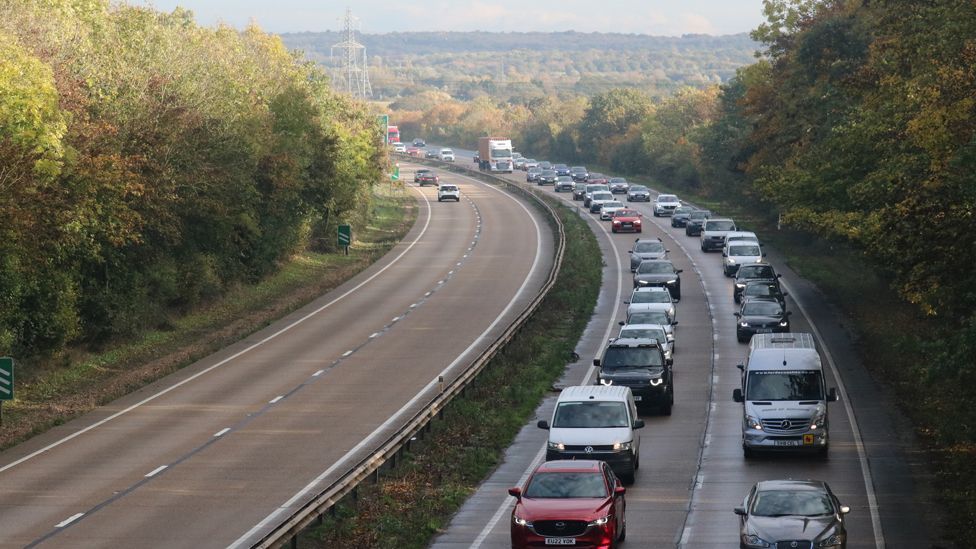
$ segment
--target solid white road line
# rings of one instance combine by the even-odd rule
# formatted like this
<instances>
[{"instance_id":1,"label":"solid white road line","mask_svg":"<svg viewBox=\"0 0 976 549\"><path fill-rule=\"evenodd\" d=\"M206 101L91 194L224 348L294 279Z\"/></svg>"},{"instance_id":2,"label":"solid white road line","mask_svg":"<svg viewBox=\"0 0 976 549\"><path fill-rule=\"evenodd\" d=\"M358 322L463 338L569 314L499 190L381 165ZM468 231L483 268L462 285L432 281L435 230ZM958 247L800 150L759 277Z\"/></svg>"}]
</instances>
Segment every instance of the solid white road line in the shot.
<instances>
[{"instance_id":1,"label":"solid white road line","mask_svg":"<svg viewBox=\"0 0 976 549\"><path fill-rule=\"evenodd\" d=\"M416 238L389 263L372 275L344 293L274 333L191 376L97 422L33 452L4 466L0 467L0 474L99 427L183 386L239 357L287 332L330 307L358 290L379 276L398 262L421 240L428 230L432 215L431 205L429 199L419 191L417 191L424 200L427 206L427 215L424 225Z\"/></svg>"},{"instance_id":2,"label":"solid white road line","mask_svg":"<svg viewBox=\"0 0 976 549\"><path fill-rule=\"evenodd\" d=\"M490 185L478 182L486 187L495 191L512 200L523 209L535 227L537 244L535 256L529 272L516 293L505 307L488 327L453 361L437 376L426 385L412 398L395 413L333 464L242 536L229 545L229 548L244 547L250 539L258 534L269 525L279 520L284 515L295 511L291 508L318 487L323 481L341 467L345 467L353 457L403 416L424 396L439 384L438 379L447 375L459 364L478 346L482 343L523 296L541 261L542 249L542 231L538 222L526 206L519 200L507 193ZM475 180L461 175L465 179Z\"/></svg>"}]
</instances>

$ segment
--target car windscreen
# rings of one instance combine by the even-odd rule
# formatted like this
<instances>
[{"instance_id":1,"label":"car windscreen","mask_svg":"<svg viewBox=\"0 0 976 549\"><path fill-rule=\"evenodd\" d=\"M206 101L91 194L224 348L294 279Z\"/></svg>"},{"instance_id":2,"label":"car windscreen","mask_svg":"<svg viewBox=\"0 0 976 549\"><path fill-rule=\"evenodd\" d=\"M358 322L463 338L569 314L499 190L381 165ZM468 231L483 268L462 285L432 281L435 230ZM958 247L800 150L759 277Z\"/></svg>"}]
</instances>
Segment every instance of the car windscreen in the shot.
<instances>
[{"instance_id":1,"label":"car windscreen","mask_svg":"<svg viewBox=\"0 0 976 549\"><path fill-rule=\"evenodd\" d=\"M644 242L636 244L634 252L641 254L648 253L663 253L665 249L663 244L659 242Z\"/></svg>"},{"instance_id":2,"label":"car windscreen","mask_svg":"<svg viewBox=\"0 0 976 549\"><path fill-rule=\"evenodd\" d=\"M553 419L553 428L617 428L630 426L626 407L626 403L618 401L580 401L576 402L563 402L558 404Z\"/></svg>"},{"instance_id":3,"label":"car windscreen","mask_svg":"<svg viewBox=\"0 0 976 549\"><path fill-rule=\"evenodd\" d=\"M621 178L613 177L615 178L610 178L609 181L611 183L625 183L627 182L625 178Z\"/></svg>"},{"instance_id":4,"label":"car windscreen","mask_svg":"<svg viewBox=\"0 0 976 549\"><path fill-rule=\"evenodd\" d=\"M541 472L534 475L523 493L524 498L602 498L607 497L607 488L602 473L598 472Z\"/></svg>"},{"instance_id":5,"label":"car windscreen","mask_svg":"<svg viewBox=\"0 0 976 549\"><path fill-rule=\"evenodd\" d=\"M630 187L630 191L633 192L646 192L649 190L645 187L640 185L635 185Z\"/></svg>"},{"instance_id":6,"label":"car windscreen","mask_svg":"<svg viewBox=\"0 0 976 549\"><path fill-rule=\"evenodd\" d=\"M640 311L632 314L628 317L627 322L629 324L649 324L670 325L672 322L666 311Z\"/></svg>"},{"instance_id":7,"label":"car windscreen","mask_svg":"<svg viewBox=\"0 0 976 549\"><path fill-rule=\"evenodd\" d=\"M663 366L659 349L656 347L616 347L612 346L606 349L601 363L601 367L606 370L626 368L642 368L659 367Z\"/></svg>"},{"instance_id":8,"label":"car windscreen","mask_svg":"<svg viewBox=\"0 0 976 549\"><path fill-rule=\"evenodd\" d=\"M729 251L729 256L758 256L761 254L759 246L736 246L730 246Z\"/></svg>"},{"instance_id":9,"label":"car windscreen","mask_svg":"<svg viewBox=\"0 0 976 549\"><path fill-rule=\"evenodd\" d=\"M636 291L632 296L631 303L669 303L672 301L668 291Z\"/></svg>"},{"instance_id":10,"label":"car windscreen","mask_svg":"<svg viewBox=\"0 0 976 549\"><path fill-rule=\"evenodd\" d=\"M604 204L603 207L607 209L619 208L623 207L623 203L622 203L618 201L609 201Z\"/></svg>"},{"instance_id":11,"label":"car windscreen","mask_svg":"<svg viewBox=\"0 0 976 549\"><path fill-rule=\"evenodd\" d=\"M826 493L815 491L770 490L768 491L760 491L756 495L751 514L755 516L773 517L790 516L804 516L808 517L829 515L833 513L833 506L830 498Z\"/></svg>"},{"instance_id":12,"label":"car windscreen","mask_svg":"<svg viewBox=\"0 0 976 549\"><path fill-rule=\"evenodd\" d=\"M622 328L619 334L619 338L650 339L656 340L662 344L666 342L666 334L663 328Z\"/></svg>"},{"instance_id":13,"label":"car windscreen","mask_svg":"<svg viewBox=\"0 0 976 549\"><path fill-rule=\"evenodd\" d=\"M592 199L596 201L612 200L613 195L607 192L601 192L594 192L592 195Z\"/></svg>"},{"instance_id":14,"label":"car windscreen","mask_svg":"<svg viewBox=\"0 0 976 549\"><path fill-rule=\"evenodd\" d=\"M822 380L821 371L759 371L753 371L748 374L745 399L752 401L804 401L823 400Z\"/></svg>"},{"instance_id":15,"label":"car windscreen","mask_svg":"<svg viewBox=\"0 0 976 549\"><path fill-rule=\"evenodd\" d=\"M762 296L779 296L775 286L770 284L748 284L742 294L747 297Z\"/></svg>"},{"instance_id":16,"label":"car windscreen","mask_svg":"<svg viewBox=\"0 0 976 549\"><path fill-rule=\"evenodd\" d=\"M451 185L443 185L445 186L441 186L440 190L446 192L454 192L458 191L458 187Z\"/></svg>"},{"instance_id":17,"label":"car windscreen","mask_svg":"<svg viewBox=\"0 0 976 549\"><path fill-rule=\"evenodd\" d=\"M543 170L542 172L542 176L553 177L557 175L555 171L556 170Z\"/></svg>"},{"instance_id":18,"label":"car windscreen","mask_svg":"<svg viewBox=\"0 0 976 549\"><path fill-rule=\"evenodd\" d=\"M731 221L723 221L720 220L716 221L711 221L706 223L705 228L708 231L729 231L734 230L734 223Z\"/></svg>"},{"instance_id":19,"label":"car windscreen","mask_svg":"<svg viewBox=\"0 0 976 549\"><path fill-rule=\"evenodd\" d=\"M620 209L615 212L615 217L638 217L639 213L634 210Z\"/></svg>"},{"instance_id":20,"label":"car windscreen","mask_svg":"<svg viewBox=\"0 0 976 549\"><path fill-rule=\"evenodd\" d=\"M678 200L676 196L672 195L663 194L658 196L658 202L677 202Z\"/></svg>"},{"instance_id":21,"label":"car windscreen","mask_svg":"<svg viewBox=\"0 0 976 549\"><path fill-rule=\"evenodd\" d=\"M765 265L752 265L740 267L738 274L738 278L774 278L774 272L771 266Z\"/></svg>"},{"instance_id":22,"label":"car windscreen","mask_svg":"<svg viewBox=\"0 0 976 549\"><path fill-rule=\"evenodd\" d=\"M495 158L511 158L511 151L507 149L492 149L490 152L491 156Z\"/></svg>"},{"instance_id":23,"label":"car windscreen","mask_svg":"<svg viewBox=\"0 0 976 549\"><path fill-rule=\"evenodd\" d=\"M749 301L742 307L742 314L749 316L771 316L780 315L782 312L782 308L778 302L759 301Z\"/></svg>"},{"instance_id":24,"label":"car windscreen","mask_svg":"<svg viewBox=\"0 0 976 549\"><path fill-rule=\"evenodd\" d=\"M709 212L699 211L695 211L690 213L690 219L695 220L702 220L707 218L709 214L707 213Z\"/></svg>"},{"instance_id":25,"label":"car windscreen","mask_svg":"<svg viewBox=\"0 0 976 549\"><path fill-rule=\"evenodd\" d=\"M640 274L674 274L673 266L669 263L644 261L639 266L637 272Z\"/></svg>"}]
</instances>

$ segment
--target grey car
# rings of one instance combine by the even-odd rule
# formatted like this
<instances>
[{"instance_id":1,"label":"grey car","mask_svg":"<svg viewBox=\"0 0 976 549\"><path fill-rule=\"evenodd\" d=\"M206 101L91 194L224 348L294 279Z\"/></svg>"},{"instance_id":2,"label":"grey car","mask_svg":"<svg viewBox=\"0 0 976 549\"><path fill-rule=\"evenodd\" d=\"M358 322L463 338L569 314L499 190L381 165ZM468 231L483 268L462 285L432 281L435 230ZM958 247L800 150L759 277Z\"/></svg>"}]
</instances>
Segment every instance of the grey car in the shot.
<instances>
[{"instance_id":1,"label":"grey car","mask_svg":"<svg viewBox=\"0 0 976 549\"><path fill-rule=\"evenodd\" d=\"M537 181L544 171L540 168L536 167L532 167L527 170L526 177L526 182L533 182Z\"/></svg>"},{"instance_id":2,"label":"grey car","mask_svg":"<svg viewBox=\"0 0 976 549\"><path fill-rule=\"evenodd\" d=\"M708 210L697 210L690 213L687 220L685 222L685 234L688 236L699 236L701 233L702 227L705 221L711 216L711 212Z\"/></svg>"},{"instance_id":3,"label":"grey car","mask_svg":"<svg viewBox=\"0 0 976 549\"><path fill-rule=\"evenodd\" d=\"M650 202L650 192L647 187L640 185L631 185L627 194L627 202L638 201Z\"/></svg>"},{"instance_id":4,"label":"grey car","mask_svg":"<svg viewBox=\"0 0 976 549\"><path fill-rule=\"evenodd\" d=\"M744 500L743 506L733 509L740 520L739 547L743 549L794 547L825 549L846 549L847 534L844 522L850 508L841 504L826 482L811 480L768 480L756 483Z\"/></svg>"},{"instance_id":5,"label":"grey car","mask_svg":"<svg viewBox=\"0 0 976 549\"><path fill-rule=\"evenodd\" d=\"M641 262L634 274L633 283L635 288L641 287L656 286L665 287L670 291L671 295L674 300L680 300L681 296L680 274L683 270L674 268L673 264L667 260L646 260Z\"/></svg>"},{"instance_id":6,"label":"grey car","mask_svg":"<svg viewBox=\"0 0 976 549\"><path fill-rule=\"evenodd\" d=\"M630 268L631 272L635 272L642 261L650 259L665 259L669 250L665 248L663 242L658 238L653 238L649 239L639 239L635 240L633 249L629 251L630 255Z\"/></svg>"}]
</instances>

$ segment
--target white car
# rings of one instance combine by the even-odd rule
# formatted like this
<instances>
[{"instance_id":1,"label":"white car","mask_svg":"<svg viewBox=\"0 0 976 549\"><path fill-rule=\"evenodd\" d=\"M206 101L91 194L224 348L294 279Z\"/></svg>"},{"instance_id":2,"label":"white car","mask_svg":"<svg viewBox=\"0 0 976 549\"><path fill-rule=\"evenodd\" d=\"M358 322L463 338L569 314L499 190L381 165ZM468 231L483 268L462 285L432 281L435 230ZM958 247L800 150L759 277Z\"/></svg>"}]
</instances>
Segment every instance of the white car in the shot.
<instances>
[{"instance_id":1,"label":"white car","mask_svg":"<svg viewBox=\"0 0 976 549\"><path fill-rule=\"evenodd\" d=\"M399 153L406 153L406 144L397 142L399 143L393 143L393 148L394 152Z\"/></svg>"},{"instance_id":2,"label":"white car","mask_svg":"<svg viewBox=\"0 0 976 549\"><path fill-rule=\"evenodd\" d=\"M663 311L667 313L672 320L676 320L676 308L670 292L667 288L658 286L653 287L643 287L635 288L629 301L624 302L628 305L627 312L628 317L634 313L646 311Z\"/></svg>"},{"instance_id":3,"label":"white car","mask_svg":"<svg viewBox=\"0 0 976 549\"><path fill-rule=\"evenodd\" d=\"M453 150L448 148L444 148L439 151L439 159L442 161L451 162L455 162L455 154Z\"/></svg>"},{"instance_id":4,"label":"white car","mask_svg":"<svg viewBox=\"0 0 976 549\"><path fill-rule=\"evenodd\" d=\"M761 250L759 244L751 242L741 241L735 241L727 243L723 251L723 269L726 276L730 277L735 275L740 265L745 264L762 262L765 254Z\"/></svg>"},{"instance_id":5,"label":"white car","mask_svg":"<svg viewBox=\"0 0 976 549\"><path fill-rule=\"evenodd\" d=\"M621 202L617 200L613 200L602 203L600 211L600 220L611 220L615 211L625 208L625 205Z\"/></svg>"},{"instance_id":6,"label":"white car","mask_svg":"<svg viewBox=\"0 0 976 549\"><path fill-rule=\"evenodd\" d=\"M660 194L655 200L653 210L654 216L668 216L672 215L675 209L681 206L681 204L677 196L672 194Z\"/></svg>"},{"instance_id":7,"label":"white car","mask_svg":"<svg viewBox=\"0 0 976 549\"><path fill-rule=\"evenodd\" d=\"M438 186L437 194L438 202L445 200L454 200L459 202L460 198L460 192L458 186L454 184L449 184L445 183Z\"/></svg>"},{"instance_id":8,"label":"white car","mask_svg":"<svg viewBox=\"0 0 976 549\"><path fill-rule=\"evenodd\" d=\"M590 213L600 213L603 204L609 202L616 202L613 195L608 191L598 191L593 193L592 194L589 203L589 209Z\"/></svg>"}]
</instances>

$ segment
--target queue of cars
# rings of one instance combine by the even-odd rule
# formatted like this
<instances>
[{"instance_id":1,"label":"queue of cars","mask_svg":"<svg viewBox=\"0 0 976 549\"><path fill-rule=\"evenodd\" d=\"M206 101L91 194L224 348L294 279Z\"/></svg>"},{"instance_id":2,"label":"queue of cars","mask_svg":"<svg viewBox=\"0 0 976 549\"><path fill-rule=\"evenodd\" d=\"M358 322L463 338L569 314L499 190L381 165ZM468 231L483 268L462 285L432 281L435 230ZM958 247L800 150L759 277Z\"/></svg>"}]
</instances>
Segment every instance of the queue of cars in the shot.
<instances>
[{"instance_id":1,"label":"queue of cars","mask_svg":"<svg viewBox=\"0 0 976 549\"><path fill-rule=\"evenodd\" d=\"M508 491L516 500L510 527L512 547L560 546L613 547L626 538L626 484L633 483L640 464L640 433L645 424L637 412L650 409L668 417L673 413L677 315L681 297L681 271L669 260L669 251L660 238L639 236L629 251L634 286L618 336L610 340L593 363L596 368L596 385L563 388L550 419L537 424L548 432L545 461L532 472L523 485ZM742 406L742 450L747 460L759 453L804 452L825 458L829 450L828 404L837 400L836 390L827 386L819 353L811 334L793 332L779 275L767 261L757 234L741 230L734 221L682 203L675 195L651 197L650 189L636 185L610 187L611 179L596 173L599 182L582 178L580 167L552 166L558 193L572 191L572 198L601 219L609 221L613 232L646 232L641 213L614 196L626 192L627 202L648 201L654 215L671 217L671 226L697 238L702 252L722 251L722 272L731 279L733 301L740 305L735 315L737 341L749 344L748 359L739 365L741 382L731 397ZM756 483L734 511L739 518L739 548L803 547L837 549L847 547L846 516L849 512L825 482L804 480L769 480ZM543 171L539 168L526 168L527 180ZM567 171L570 181L561 180L558 170Z\"/></svg>"}]
</instances>

